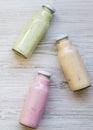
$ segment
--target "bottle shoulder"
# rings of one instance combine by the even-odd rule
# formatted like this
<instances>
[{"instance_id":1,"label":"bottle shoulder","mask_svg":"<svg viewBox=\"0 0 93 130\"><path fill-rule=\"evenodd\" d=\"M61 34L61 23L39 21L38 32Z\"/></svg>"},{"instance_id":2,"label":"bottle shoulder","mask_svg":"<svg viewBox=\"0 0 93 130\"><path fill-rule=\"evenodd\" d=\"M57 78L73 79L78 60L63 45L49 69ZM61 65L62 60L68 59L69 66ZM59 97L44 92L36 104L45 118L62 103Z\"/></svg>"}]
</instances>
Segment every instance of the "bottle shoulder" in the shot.
<instances>
[{"instance_id":1,"label":"bottle shoulder","mask_svg":"<svg viewBox=\"0 0 93 130\"><path fill-rule=\"evenodd\" d=\"M64 47L60 46L59 48L59 52L60 50L65 51L77 51L77 48L75 46L71 45L70 46L66 46Z\"/></svg>"},{"instance_id":2,"label":"bottle shoulder","mask_svg":"<svg viewBox=\"0 0 93 130\"><path fill-rule=\"evenodd\" d=\"M70 54L79 52L78 51L78 49L74 46L68 46L70 47L60 48L58 52L60 54L64 54L62 55L66 54L70 53Z\"/></svg>"},{"instance_id":3,"label":"bottle shoulder","mask_svg":"<svg viewBox=\"0 0 93 130\"><path fill-rule=\"evenodd\" d=\"M49 21L44 20L46 19L39 18L35 18L37 19L33 19L33 23L45 25L48 25L49 23Z\"/></svg>"},{"instance_id":4,"label":"bottle shoulder","mask_svg":"<svg viewBox=\"0 0 93 130\"><path fill-rule=\"evenodd\" d=\"M39 19L39 23L41 21L42 23L42 21L46 23L49 23L50 19L51 21L52 16L53 15L48 12L44 10L40 10L36 15L31 18L35 21L38 21Z\"/></svg>"},{"instance_id":5,"label":"bottle shoulder","mask_svg":"<svg viewBox=\"0 0 93 130\"><path fill-rule=\"evenodd\" d=\"M49 86L48 82L50 81L45 81L39 78L40 79L36 79L33 83L32 82L31 89L35 89L41 91L48 91L49 90Z\"/></svg>"}]
</instances>

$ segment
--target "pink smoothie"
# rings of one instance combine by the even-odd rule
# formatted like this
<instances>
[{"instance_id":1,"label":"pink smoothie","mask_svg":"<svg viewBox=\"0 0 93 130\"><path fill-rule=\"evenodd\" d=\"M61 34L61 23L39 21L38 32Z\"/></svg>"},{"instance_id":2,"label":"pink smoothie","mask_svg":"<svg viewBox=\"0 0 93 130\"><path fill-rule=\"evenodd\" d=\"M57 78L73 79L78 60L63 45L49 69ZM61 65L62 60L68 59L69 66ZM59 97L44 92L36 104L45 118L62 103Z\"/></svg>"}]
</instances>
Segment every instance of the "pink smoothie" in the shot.
<instances>
[{"instance_id":1,"label":"pink smoothie","mask_svg":"<svg viewBox=\"0 0 93 130\"><path fill-rule=\"evenodd\" d=\"M29 127L36 128L38 127L36 126L38 126L43 113L46 102L48 97L49 89L50 76L51 74L49 72L45 71L39 71L38 75L35 80L32 84L30 89L29 90L24 106L22 111L21 114L19 121L20 123ZM44 73L45 72L47 73Z\"/></svg>"}]
</instances>

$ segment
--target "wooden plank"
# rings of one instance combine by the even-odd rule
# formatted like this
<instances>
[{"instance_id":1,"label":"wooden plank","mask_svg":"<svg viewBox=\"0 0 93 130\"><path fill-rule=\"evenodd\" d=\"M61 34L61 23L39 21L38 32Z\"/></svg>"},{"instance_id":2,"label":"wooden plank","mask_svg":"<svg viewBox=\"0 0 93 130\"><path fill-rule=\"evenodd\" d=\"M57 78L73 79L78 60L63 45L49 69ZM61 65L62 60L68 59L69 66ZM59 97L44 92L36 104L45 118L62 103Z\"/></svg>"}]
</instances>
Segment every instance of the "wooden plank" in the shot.
<instances>
[{"instance_id":1,"label":"wooden plank","mask_svg":"<svg viewBox=\"0 0 93 130\"><path fill-rule=\"evenodd\" d=\"M38 130L92 130L93 128L93 87L91 87L82 91L75 93L70 90L66 81L63 73L61 69L58 61L56 45L55 44L55 40L58 35L65 32L68 33L74 45L76 45L79 50L81 55L89 74L91 81L91 85L93 82L93 42L93 14L92 16L93 8L93 0L56 0L58 1L52 0L45 1L40 0L36 1L32 0L18 0L14 1L10 0L0 0L0 69L0 89L1 87L0 94L0 130L30 130L30 128L24 127L18 124L18 120L23 104L25 98L29 87L39 69L44 68L48 69L53 72L53 74L50 85L50 92L48 101L45 110L44 114L39 126ZM36 13L43 3L47 3L46 2L54 5L57 11L52 20L49 28L45 36L40 43L31 58L27 60L21 58L15 55L11 50L12 46L19 34L26 24L31 17Z\"/></svg>"}]
</instances>

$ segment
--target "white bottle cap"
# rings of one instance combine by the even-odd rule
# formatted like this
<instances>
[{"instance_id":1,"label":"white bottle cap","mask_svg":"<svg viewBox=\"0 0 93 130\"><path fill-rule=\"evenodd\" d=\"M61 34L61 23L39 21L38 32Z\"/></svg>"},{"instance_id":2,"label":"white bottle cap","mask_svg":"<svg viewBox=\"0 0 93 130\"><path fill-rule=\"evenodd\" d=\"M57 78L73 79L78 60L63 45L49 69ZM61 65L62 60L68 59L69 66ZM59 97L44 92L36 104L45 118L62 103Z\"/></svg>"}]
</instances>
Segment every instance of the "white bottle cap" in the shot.
<instances>
[{"instance_id":1,"label":"white bottle cap","mask_svg":"<svg viewBox=\"0 0 93 130\"><path fill-rule=\"evenodd\" d=\"M51 5L45 4L43 5L42 6L42 7L46 7L50 9L53 13L56 11L55 8L54 9Z\"/></svg>"},{"instance_id":2,"label":"white bottle cap","mask_svg":"<svg viewBox=\"0 0 93 130\"><path fill-rule=\"evenodd\" d=\"M56 41L66 38L68 38L68 36L65 32L64 34L62 34L56 38Z\"/></svg>"},{"instance_id":3,"label":"white bottle cap","mask_svg":"<svg viewBox=\"0 0 93 130\"><path fill-rule=\"evenodd\" d=\"M46 70L39 70L38 73L51 77L52 75L52 73Z\"/></svg>"}]
</instances>

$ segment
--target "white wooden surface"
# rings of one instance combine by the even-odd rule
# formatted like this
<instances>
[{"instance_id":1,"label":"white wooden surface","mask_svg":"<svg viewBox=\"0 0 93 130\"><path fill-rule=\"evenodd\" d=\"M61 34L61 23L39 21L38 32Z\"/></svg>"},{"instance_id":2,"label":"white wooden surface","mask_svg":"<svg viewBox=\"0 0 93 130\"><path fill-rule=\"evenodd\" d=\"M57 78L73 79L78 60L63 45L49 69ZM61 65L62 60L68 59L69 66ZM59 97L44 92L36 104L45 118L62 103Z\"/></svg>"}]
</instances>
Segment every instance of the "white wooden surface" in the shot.
<instances>
[{"instance_id":1,"label":"white wooden surface","mask_svg":"<svg viewBox=\"0 0 93 130\"><path fill-rule=\"evenodd\" d=\"M81 55L89 74L91 80L91 84L93 84L93 12L93 0L14 0L0 0L0 130L30 130L30 128L24 127L18 124L18 120L23 104L26 95L29 87L36 74L39 69L44 68L48 69L53 71L53 76L51 80L49 98L45 110L43 117L37 130L93 130L93 87L91 87L82 91L75 93L70 90L65 79L60 67L57 56L57 52L55 44L55 38L60 34L65 32L68 33L74 45L76 45L79 50ZM21 31L24 27L28 21L40 8L42 4L47 2L54 5L57 11L51 22L50 27L45 36L38 46L31 58L27 60L23 59L13 53L11 49L13 44Z\"/></svg>"}]
</instances>

